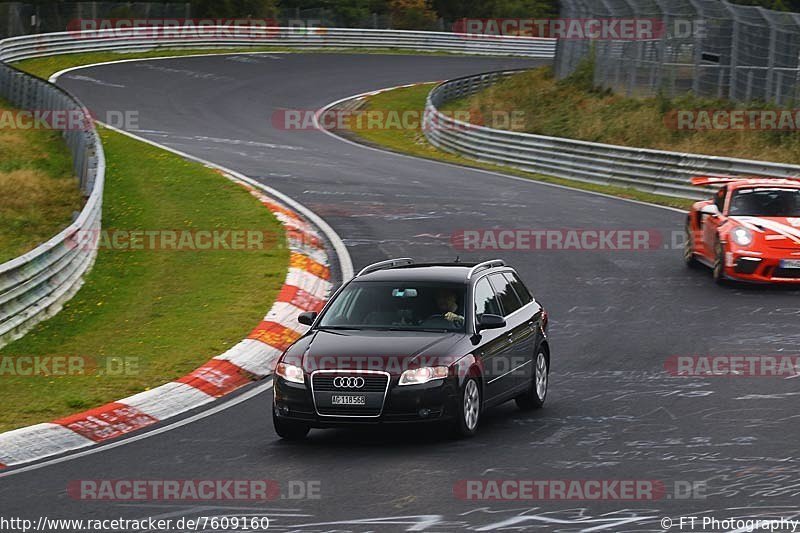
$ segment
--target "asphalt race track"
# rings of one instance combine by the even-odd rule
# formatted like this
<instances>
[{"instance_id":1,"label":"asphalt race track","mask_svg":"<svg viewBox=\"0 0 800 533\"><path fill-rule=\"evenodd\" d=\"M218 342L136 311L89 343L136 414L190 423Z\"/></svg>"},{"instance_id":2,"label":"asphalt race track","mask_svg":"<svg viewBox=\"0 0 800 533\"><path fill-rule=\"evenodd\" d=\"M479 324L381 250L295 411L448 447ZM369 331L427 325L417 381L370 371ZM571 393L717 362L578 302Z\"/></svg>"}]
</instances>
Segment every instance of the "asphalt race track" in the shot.
<instances>
[{"instance_id":1,"label":"asphalt race track","mask_svg":"<svg viewBox=\"0 0 800 533\"><path fill-rule=\"evenodd\" d=\"M800 293L788 290L714 286L709 272L685 269L679 248L638 251L537 251L464 253L451 247L451 235L458 230L496 228L655 230L666 236L683 229L683 213L353 146L320 132L276 130L270 121L274 109L314 109L356 93L413 82L438 80L486 71L537 65L527 60L396 55L275 54L186 58L107 65L72 72L59 80L102 118L108 110L139 112L139 135L245 173L296 199L323 217L344 238L356 268L387 257L412 256L422 261L501 257L516 266L550 314L553 371L546 409L527 415L510 403L486 414L478 437L460 442L427 430L313 431L305 444L288 444L277 439L270 421L271 390L188 425L121 446L0 479L3 515L73 518L227 515L265 515L271 519L270 531L455 531L459 530L602 531L662 531L661 517L712 516L721 519L741 516L800 517L798 380L779 378L673 377L663 369L670 355L796 355L800 341ZM320 498L282 499L268 503L86 502L69 498L66 484L77 479L219 479L275 479L285 488L293 481L318 482ZM457 481L481 478L561 480L566 479L663 480L668 493L654 501L465 501L453 496ZM672 488L702 481L693 497L682 499Z\"/></svg>"}]
</instances>

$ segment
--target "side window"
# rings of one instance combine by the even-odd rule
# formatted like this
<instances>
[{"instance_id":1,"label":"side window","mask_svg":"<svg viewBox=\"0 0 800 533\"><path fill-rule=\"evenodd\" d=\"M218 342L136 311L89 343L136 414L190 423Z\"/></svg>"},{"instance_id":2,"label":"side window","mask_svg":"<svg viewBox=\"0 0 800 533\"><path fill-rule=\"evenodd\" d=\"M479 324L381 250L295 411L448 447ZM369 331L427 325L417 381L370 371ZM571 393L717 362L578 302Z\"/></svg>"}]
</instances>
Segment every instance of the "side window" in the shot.
<instances>
[{"instance_id":1,"label":"side window","mask_svg":"<svg viewBox=\"0 0 800 533\"><path fill-rule=\"evenodd\" d=\"M504 273L504 275L508 281L514 289L522 304L526 305L532 301L533 301L533 297L528 290L521 280L515 274L509 273Z\"/></svg>"},{"instance_id":2,"label":"side window","mask_svg":"<svg viewBox=\"0 0 800 533\"><path fill-rule=\"evenodd\" d=\"M475 302L475 312L477 318L484 314L489 314L502 315L497 298L497 296L486 278L484 277L477 282L475 286L474 298Z\"/></svg>"},{"instance_id":3,"label":"side window","mask_svg":"<svg viewBox=\"0 0 800 533\"><path fill-rule=\"evenodd\" d=\"M504 312L504 316L507 316L521 308L522 304L516 294L510 283L503 274L493 274L489 276L492 285L496 291Z\"/></svg>"},{"instance_id":4,"label":"side window","mask_svg":"<svg viewBox=\"0 0 800 533\"><path fill-rule=\"evenodd\" d=\"M725 201L727 193L727 187L723 187L715 194L714 202L719 211L723 213Z\"/></svg>"}]
</instances>

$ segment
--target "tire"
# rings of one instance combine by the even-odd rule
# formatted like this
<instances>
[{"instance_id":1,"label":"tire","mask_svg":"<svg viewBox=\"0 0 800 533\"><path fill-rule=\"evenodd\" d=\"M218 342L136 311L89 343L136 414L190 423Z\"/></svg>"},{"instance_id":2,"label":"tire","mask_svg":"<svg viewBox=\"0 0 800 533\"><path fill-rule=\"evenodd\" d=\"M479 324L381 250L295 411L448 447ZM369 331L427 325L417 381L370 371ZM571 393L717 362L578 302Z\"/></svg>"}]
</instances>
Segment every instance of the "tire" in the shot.
<instances>
[{"instance_id":1,"label":"tire","mask_svg":"<svg viewBox=\"0 0 800 533\"><path fill-rule=\"evenodd\" d=\"M461 392L461 400L453 431L455 438L465 438L474 436L477 432L481 413L481 395L480 384L476 378L472 377L467 379Z\"/></svg>"},{"instance_id":2,"label":"tire","mask_svg":"<svg viewBox=\"0 0 800 533\"><path fill-rule=\"evenodd\" d=\"M700 263L697 259L694 252L694 234L691 228L691 224L687 221L685 229L685 234L686 238L684 246L684 261L687 267L694 269L698 267Z\"/></svg>"},{"instance_id":3,"label":"tire","mask_svg":"<svg viewBox=\"0 0 800 533\"><path fill-rule=\"evenodd\" d=\"M273 424L276 432L283 440L295 441L304 439L308 434L310 430L309 426L305 424L289 420L284 420L277 417L273 411Z\"/></svg>"},{"instance_id":4,"label":"tire","mask_svg":"<svg viewBox=\"0 0 800 533\"><path fill-rule=\"evenodd\" d=\"M542 346L537 350L534 362L534 371L533 380L529 390L514 399L520 409L524 411L534 410L543 407L547 394L549 382L549 359L546 347Z\"/></svg>"},{"instance_id":5,"label":"tire","mask_svg":"<svg viewBox=\"0 0 800 533\"><path fill-rule=\"evenodd\" d=\"M712 272L715 283L719 285L725 285L727 282L724 272L725 258L723 246L719 240L717 240L715 246L715 259Z\"/></svg>"}]
</instances>

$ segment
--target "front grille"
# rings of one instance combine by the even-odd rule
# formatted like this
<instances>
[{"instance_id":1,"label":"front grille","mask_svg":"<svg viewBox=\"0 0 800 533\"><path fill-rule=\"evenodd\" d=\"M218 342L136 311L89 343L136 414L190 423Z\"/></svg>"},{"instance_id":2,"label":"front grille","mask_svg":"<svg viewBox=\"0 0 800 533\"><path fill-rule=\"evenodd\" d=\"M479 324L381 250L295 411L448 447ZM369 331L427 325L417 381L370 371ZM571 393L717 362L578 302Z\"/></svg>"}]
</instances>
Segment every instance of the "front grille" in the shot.
<instances>
[{"instance_id":1,"label":"front grille","mask_svg":"<svg viewBox=\"0 0 800 533\"><path fill-rule=\"evenodd\" d=\"M791 269L777 268L773 271L772 278L795 279L800 279L800 269Z\"/></svg>"},{"instance_id":2,"label":"front grille","mask_svg":"<svg viewBox=\"0 0 800 533\"><path fill-rule=\"evenodd\" d=\"M378 416L380 413L380 409L368 408L361 406L353 406L349 407L327 407L318 409L318 413L323 415L330 416L351 417L355 416L372 417Z\"/></svg>"},{"instance_id":3,"label":"front grille","mask_svg":"<svg viewBox=\"0 0 800 533\"><path fill-rule=\"evenodd\" d=\"M340 372L322 372L312 373L311 380L315 406L318 414L326 416L357 417L376 417L381 414L389 383L389 375L381 373L356 373L344 371ZM334 383L336 377L351 378L360 378L364 380L363 387L336 387ZM339 405L333 403L334 396L358 396L364 398L364 404Z\"/></svg>"},{"instance_id":4,"label":"front grille","mask_svg":"<svg viewBox=\"0 0 800 533\"><path fill-rule=\"evenodd\" d=\"M737 273L748 274L753 274L758 268L761 264L761 260L755 260L748 258L740 258L737 262L735 266L735 270Z\"/></svg>"},{"instance_id":5,"label":"front grille","mask_svg":"<svg viewBox=\"0 0 800 533\"><path fill-rule=\"evenodd\" d=\"M383 393L386 387L387 377L382 374L318 374L313 377L314 391L344 392L379 392ZM336 377L350 377L357 378L359 377L364 379L364 386L358 389L348 388L338 388L334 386L334 381Z\"/></svg>"}]
</instances>

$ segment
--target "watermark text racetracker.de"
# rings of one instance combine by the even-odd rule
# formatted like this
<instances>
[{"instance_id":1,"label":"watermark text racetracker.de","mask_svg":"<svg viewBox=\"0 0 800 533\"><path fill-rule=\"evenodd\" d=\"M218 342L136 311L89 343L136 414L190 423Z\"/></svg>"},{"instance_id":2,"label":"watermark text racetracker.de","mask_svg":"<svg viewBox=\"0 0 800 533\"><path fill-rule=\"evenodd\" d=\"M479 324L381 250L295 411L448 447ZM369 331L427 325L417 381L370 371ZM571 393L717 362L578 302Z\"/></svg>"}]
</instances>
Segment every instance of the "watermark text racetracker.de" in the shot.
<instances>
[{"instance_id":1,"label":"watermark text racetracker.de","mask_svg":"<svg viewBox=\"0 0 800 533\"><path fill-rule=\"evenodd\" d=\"M504 229L465 229L457 231L451 235L451 246L458 251L633 251L674 250L683 248L686 241L685 233L681 231L666 231L651 229L617 229L595 228L568 229L518 228Z\"/></svg>"},{"instance_id":2,"label":"watermark text racetracker.de","mask_svg":"<svg viewBox=\"0 0 800 533\"><path fill-rule=\"evenodd\" d=\"M458 499L471 501L652 501L668 499L685 500L705 500L707 487L705 481L682 481L666 482L662 480L629 479L473 479L457 481L453 487L454 496Z\"/></svg>"},{"instance_id":3,"label":"watermark text racetracker.de","mask_svg":"<svg viewBox=\"0 0 800 533\"><path fill-rule=\"evenodd\" d=\"M139 130L139 112L135 110L108 110L98 115L94 115L82 109L2 109L0 113L0 130L22 130L89 131L93 129L94 120L98 120L112 127L129 130Z\"/></svg>"},{"instance_id":4,"label":"watermark text racetracker.de","mask_svg":"<svg viewBox=\"0 0 800 533\"><path fill-rule=\"evenodd\" d=\"M519 109L494 109L485 112L478 109L444 111L437 113L427 110L365 109L328 109L322 112L316 109L295 109L278 109L271 114L271 124L274 129L284 131L293 131L314 130L319 127L325 130L378 131L440 131L445 130L464 131L481 127L500 129L520 130L525 127L527 118L526 111Z\"/></svg>"},{"instance_id":5,"label":"watermark text racetracker.de","mask_svg":"<svg viewBox=\"0 0 800 533\"><path fill-rule=\"evenodd\" d=\"M668 129L679 131L779 131L790 132L800 130L800 109L726 109L687 109L671 110L664 115L663 122Z\"/></svg>"},{"instance_id":6,"label":"watermark text racetracker.de","mask_svg":"<svg viewBox=\"0 0 800 533\"><path fill-rule=\"evenodd\" d=\"M453 31L467 36L496 37L522 36L526 37L553 38L564 40L609 40L620 41L655 40L667 36L675 38L703 37L706 32L706 21L688 19L672 18L668 21L664 19L636 17L628 18L465 18L457 20L453 26Z\"/></svg>"},{"instance_id":7,"label":"watermark text racetracker.de","mask_svg":"<svg viewBox=\"0 0 800 533\"><path fill-rule=\"evenodd\" d=\"M80 230L71 235L66 241L68 248L84 251L99 250L137 251L256 251L273 249L281 244L274 233L258 229L203 229L181 230L137 229L110 229Z\"/></svg>"},{"instance_id":8,"label":"watermark text racetracker.de","mask_svg":"<svg viewBox=\"0 0 800 533\"><path fill-rule=\"evenodd\" d=\"M77 376L96 376L123 377L139 375L141 371L141 359L136 356L111 356L101 357L74 355L4 355L0 356L0 377L54 377Z\"/></svg>"},{"instance_id":9,"label":"watermark text racetracker.de","mask_svg":"<svg viewBox=\"0 0 800 533\"><path fill-rule=\"evenodd\" d=\"M321 480L291 480L284 482L272 479L82 479L70 481L67 486L67 494L71 499L84 501L128 502L133 501L184 502L188 501L195 502L242 501L250 502L284 500L321 500Z\"/></svg>"},{"instance_id":10,"label":"watermark text racetracker.de","mask_svg":"<svg viewBox=\"0 0 800 533\"><path fill-rule=\"evenodd\" d=\"M74 39L107 39L134 38L166 41L202 39L236 39L263 40L276 39L285 36L327 33L320 19L287 19L283 24L276 18L246 18L80 18L71 20L67 25L67 30Z\"/></svg>"},{"instance_id":11,"label":"watermark text racetracker.de","mask_svg":"<svg viewBox=\"0 0 800 533\"><path fill-rule=\"evenodd\" d=\"M787 379L800 377L800 356L780 355L675 355L665 359L664 368L671 376L686 377L752 377L781 378Z\"/></svg>"}]
</instances>

